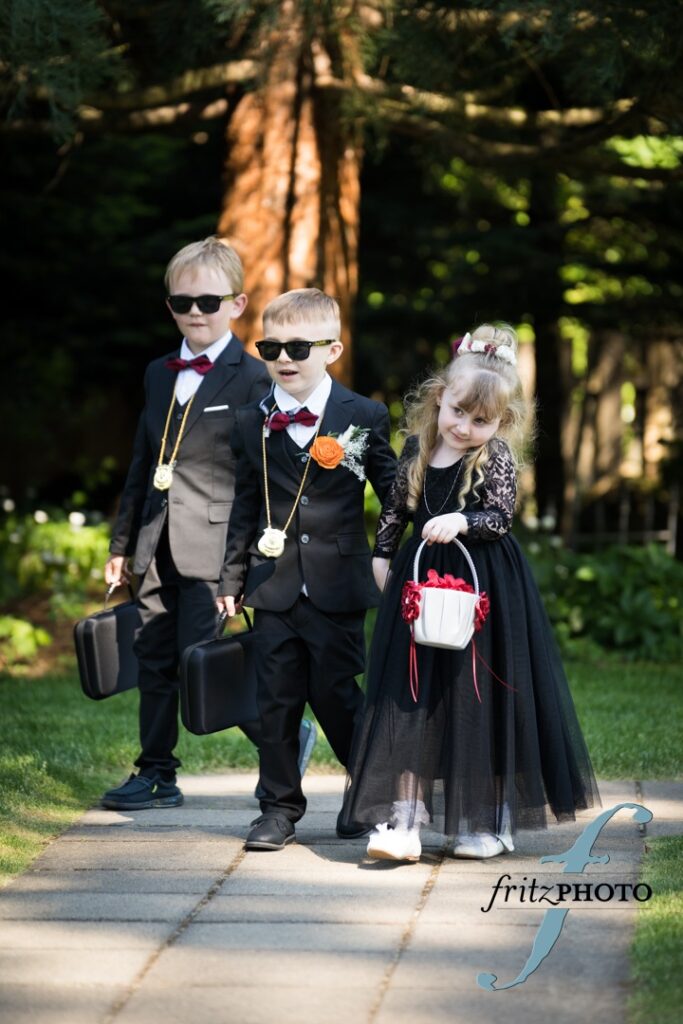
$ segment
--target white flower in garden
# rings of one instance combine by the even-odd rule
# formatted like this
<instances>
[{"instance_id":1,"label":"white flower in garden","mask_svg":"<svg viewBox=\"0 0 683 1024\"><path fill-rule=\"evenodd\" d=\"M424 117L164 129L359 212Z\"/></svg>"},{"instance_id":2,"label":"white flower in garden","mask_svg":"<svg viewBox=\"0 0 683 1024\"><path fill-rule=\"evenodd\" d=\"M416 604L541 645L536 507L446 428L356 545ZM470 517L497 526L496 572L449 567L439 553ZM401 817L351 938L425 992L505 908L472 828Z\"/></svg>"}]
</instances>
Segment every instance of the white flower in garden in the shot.
<instances>
[{"instance_id":1,"label":"white flower in garden","mask_svg":"<svg viewBox=\"0 0 683 1024\"><path fill-rule=\"evenodd\" d=\"M5 498L2 504L3 511L9 513L15 511L15 502L10 498Z\"/></svg>"},{"instance_id":2,"label":"white flower in garden","mask_svg":"<svg viewBox=\"0 0 683 1024\"><path fill-rule=\"evenodd\" d=\"M49 517L47 513L43 510L37 509L34 513L34 519L36 523L40 524L44 524L49 521Z\"/></svg>"},{"instance_id":3,"label":"white flower in garden","mask_svg":"<svg viewBox=\"0 0 683 1024\"><path fill-rule=\"evenodd\" d=\"M84 525L86 521L85 515L81 512L77 511L74 511L69 514L68 519L71 526L76 530L80 529Z\"/></svg>"}]
</instances>

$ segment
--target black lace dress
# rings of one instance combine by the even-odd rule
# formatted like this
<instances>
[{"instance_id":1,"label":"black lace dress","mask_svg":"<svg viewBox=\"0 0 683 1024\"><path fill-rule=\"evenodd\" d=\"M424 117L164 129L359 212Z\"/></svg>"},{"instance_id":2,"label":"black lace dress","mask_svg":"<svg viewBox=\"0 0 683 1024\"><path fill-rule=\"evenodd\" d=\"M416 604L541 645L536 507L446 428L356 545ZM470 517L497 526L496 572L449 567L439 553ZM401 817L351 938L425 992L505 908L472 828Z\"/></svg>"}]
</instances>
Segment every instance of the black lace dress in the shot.
<instances>
[{"instance_id":1,"label":"black lace dress","mask_svg":"<svg viewBox=\"0 0 683 1024\"><path fill-rule=\"evenodd\" d=\"M465 504L468 532L462 539L476 566L481 589L490 597L490 614L481 631L475 634L477 682L481 703L476 694L471 644L463 652L416 645L419 680L418 701L414 702L409 683L410 629L400 614L403 583L412 578L414 558L424 523L434 515L457 511L458 466L427 469L423 498L414 515L413 534L396 554L411 513L407 509L407 465L416 450L416 438L408 439L378 525L375 555L394 559L378 615L369 658L365 709L354 738L341 821L372 824L395 820L396 801L410 802L418 821L430 819L447 835L481 831L500 835L504 842L518 828L545 827L548 807L559 821L599 801L594 776L551 627L530 569L515 538L510 533L516 494L515 470L506 443L494 438L479 497ZM453 544L434 544L423 549L419 576L425 580L428 568L469 580L471 575L461 551Z\"/></svg>"}]
</instances>

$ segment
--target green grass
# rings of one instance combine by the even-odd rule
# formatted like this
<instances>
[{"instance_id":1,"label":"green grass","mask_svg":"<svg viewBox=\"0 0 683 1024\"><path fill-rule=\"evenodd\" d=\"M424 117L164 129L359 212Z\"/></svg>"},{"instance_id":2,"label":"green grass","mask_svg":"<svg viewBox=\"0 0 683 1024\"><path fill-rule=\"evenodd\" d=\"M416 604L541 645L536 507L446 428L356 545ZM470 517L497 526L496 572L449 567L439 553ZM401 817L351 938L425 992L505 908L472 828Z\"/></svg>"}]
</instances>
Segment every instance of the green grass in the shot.
<instances>
[{"instance_id":1,"label":"green grass","mask_svg":"<svg viewBox=\"0 0 683 1024\"><path fill-rule=\"evenodd\" d=\"M653 887L653 898L639 911L631 954L632 976L636 989L629 1001L629 1024L679 1024L683 1004L683 973L680 968L683 961L683 836L650 840L642 868L641 880Z\"/></svg>"},{"instance_id":2,"label":"green grass","mask_svg":"<svg viewBox=\"0 0 683 1024\"><path fill-rule=\"evenodd\" d=\"M96 704L83 697L74 672L68 671L38 679L0 677L0 705L3 711L0 723L0 881L24 869L50 838L60 833L109 786L124 778L137 754L137 694L133 691ZM622 662L606 657L596 661L569 661L567 666L580 719L599 778L667 778L680 774L679 736L683 733L683 701L677 668ZM254 749L238 729L207 737L195 737L181 729L178 751L185 772L207 772L227 769L256 770L257 761ZM312 765L324 770L337 765L325 740L316 746Z\"/></svg>"},{"instance_id":3,"label":"green grass","mask_svg":"<svg viewBox=\"0 0 683 1024\"><path fill-rule=\"evenodd\" d=\"M683 691L680 666L662 664L625 662L605 656L585 661L567 661L566 666L577 710L596 774L599 778L646 779L681 777L681 747L680 738L683 733Z\"/></svg>"}]
</instances>

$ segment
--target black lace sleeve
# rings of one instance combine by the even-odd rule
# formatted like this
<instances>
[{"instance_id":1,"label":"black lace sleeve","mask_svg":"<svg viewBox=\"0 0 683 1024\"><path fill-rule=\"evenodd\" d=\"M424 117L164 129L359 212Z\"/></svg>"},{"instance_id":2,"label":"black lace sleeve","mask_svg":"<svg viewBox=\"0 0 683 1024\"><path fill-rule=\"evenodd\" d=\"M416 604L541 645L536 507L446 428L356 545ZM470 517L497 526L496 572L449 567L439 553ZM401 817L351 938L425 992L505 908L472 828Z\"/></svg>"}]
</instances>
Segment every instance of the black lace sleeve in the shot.
<instances>
[{"instance_id":1,"label":"black lace sleeve","mask_svg":"<svg viewBox=\"0 0 683 1024\"><path fill-rule=\"evenodd\" d=\"M378 521L375 545L373 552L374 557L391 559L397 551L404 531L413 514L407 507L408 491L408 479L407 472L409 463L418 451L418 442L416 437L408 437L400 457L394 481L390 488Z\"/></svg>"},{"instance_id":2,"label":"black lace sleeve","mask_svg":"<svg viewBox=\"0 0 683 1024\"><path fill-rule=\"evenodd\" d=\"M516 477L514 465L508 446L503 441L497 441L484 471L485 482L482 486L480 500L473 508L465 508L464 514L468 522L468 536L482 540L496 540L511 530L516 497Z\"/></svg>"}]
</instances>

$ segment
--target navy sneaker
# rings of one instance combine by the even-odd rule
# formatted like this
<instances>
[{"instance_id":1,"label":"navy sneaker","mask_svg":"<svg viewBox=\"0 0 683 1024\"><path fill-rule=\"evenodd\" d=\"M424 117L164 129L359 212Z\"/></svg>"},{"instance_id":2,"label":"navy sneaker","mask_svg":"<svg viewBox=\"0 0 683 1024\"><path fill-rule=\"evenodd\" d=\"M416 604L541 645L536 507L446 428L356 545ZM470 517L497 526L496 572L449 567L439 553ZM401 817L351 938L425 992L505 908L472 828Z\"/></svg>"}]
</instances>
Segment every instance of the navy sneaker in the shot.
<instances>
[{"instance_id":1,"label":"navy sneaker","mask_svg":"<svg viewBox=\"0 0 683 1024\"><path fill-rule=\"evenodd\" d=\"M121 785L106 792L102 798L101 803L103 807L109 809L129 811L155 808L174 807L182 805L184 799L181 791L174 781L164 780L158 775L148 776L131 774L128 780Z\"/></svg>"}]
</instances>

